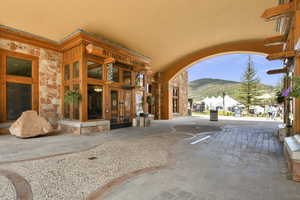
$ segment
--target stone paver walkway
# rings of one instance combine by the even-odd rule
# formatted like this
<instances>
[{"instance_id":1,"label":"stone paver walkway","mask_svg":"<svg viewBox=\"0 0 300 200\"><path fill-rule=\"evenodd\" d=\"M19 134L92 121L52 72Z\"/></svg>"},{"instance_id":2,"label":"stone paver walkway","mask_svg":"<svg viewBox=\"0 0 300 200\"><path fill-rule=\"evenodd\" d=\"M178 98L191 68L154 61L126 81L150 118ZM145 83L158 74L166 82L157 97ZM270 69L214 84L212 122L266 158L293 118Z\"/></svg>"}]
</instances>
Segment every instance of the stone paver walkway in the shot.
<instances>
[{"instance_id":1,"label":"stone paver walkway","mask_svg":"<svg viewBox=\"0 0 300 200\"><path fill-rule=\"evenodd\" d=\"M18 176L25 184L29 184L33 197L27 196L29 200L55 200L59 199L66 200L96 199L121 200L179 200L241 200L271 199L280 200L295 200L300 198L300 185L286 179L286 167L284 162L280 145L274 137L275 122L254 122L226 121L212 122L196 117L188 117L186 118L178 118L171 121L155 121L151 128L144 129L136 128L129 128L114 130L108 133L94 134L87 136L62 135L24 140L17 139L6 136L0 136L0 143L6 147L0 147L0 199L17 199L18 190L12 183ZM209 139L193 145L189 144L202 137L208 130L211 135ZM7 178L1 169L15 175ZM147 173L147 169L160 169L153 171ZM10 141L2 141L3 137ZM136 172L144 172L138 176ZM29 144L34 145L31 150ZM64 145L63 137L66 141Z\"/></svg>"},{"instance_id":2,"label":"stone paver walkway","mask_svg":"<svg viewBox=\"0 0 300 200\"><path fill-rule=\"evenodd\" d=\"M284 159L282 153L282 146L277 141L274 134L274 126L269 124L264 125L253 123L249 123L241 125L234 124L225 126L222 131L216 133L208 140L192 145L190 143L198 138L182 141L176 144L176 165L166 169L159 170L158 172L141 175L125 182L114 188L114 190L107 194L104 199L111 200L129 200L133 199L154 200L262 200L296 200L300 199L300 184L291 181L287 179L287 171Z\"/></svg>"}]
</instances>

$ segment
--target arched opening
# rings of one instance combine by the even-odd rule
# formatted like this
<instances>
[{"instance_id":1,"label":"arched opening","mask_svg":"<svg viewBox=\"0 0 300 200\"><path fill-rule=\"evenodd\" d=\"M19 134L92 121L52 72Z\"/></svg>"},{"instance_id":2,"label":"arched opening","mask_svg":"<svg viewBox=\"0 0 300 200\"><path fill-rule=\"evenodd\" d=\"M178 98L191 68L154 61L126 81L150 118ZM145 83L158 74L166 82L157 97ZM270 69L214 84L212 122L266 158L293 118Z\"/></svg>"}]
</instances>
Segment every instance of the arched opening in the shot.
<instances>
[{"instance_id":1,"label":"arched opening","mask_svg":"<svg viewBox=\"0 0 300 200\"><path fill-rule=\"evenodd\" d=\"M188 95L191 110L195 116L207 118L211 110L218 111L220 118L227 120L274 120L278 121L283 119L283 104L276 102L276 94L282 87L281 82L283 75L279 74L270 76L266 72L272 69L277 68L283 65L282 61L269 61L263 54L251 53L247 52L239 53L234 52L232 53L219 55L202 60L192 65L185 70L188 75L189 88ZM182 99L184 102L186 99Z\"/></svg>"},{"instance_id":2,"label":"arched opening","mask_svg":"<svg viewBox=\"0 0 300 200\"><path fill-rule=\"evenodd\" d=\"M219 53L207 56L199 59L189 64L182 68L173 75L170 80L171 81L179 74L186 70L187 70L192 67L198 63L200 63L206 60L212 59L213 58L227 55L238 54L243 54L256 55L267 56L268 54L260 52L252 51L229 51L227 52Z\"/></svg>"},{"instance_id":3,"label":"arched opening","mask_svg":"<svg viewBox=\"0 0 300 200\"><path fill-rule=\"evenodd\" d=\"M263 57L265 57L272 51L277 51L273 49L271 50L270 49L262 51L262 49L256 50L249 50L251 49L243 50L238 50L222 51L227 48L225 48L222 50L211 51L218 53L210 54L204 49L205 53L198 52L198 56L193 56L192 55L193 59L189 58L188 60L191 61L185 65L182 65L183 62L179 63L174 67L178 69L177 71L170 69L168 71L164 72L161 79L165 81L163 82L169 86L167 87L163 86L163 92L164 90L163 97L164 95L162 106L162 119L170 119L174 117L174 112L180 110L180 106L175 106L178 104L176 98L180 99L180 96L184 96L184 94L180 94L181 95L176 96L176 92L174 92L174 80L185 71L196 65L201 62L215 58L224 56L229 55L241 54L246 55L257 55ZM275 68L279 68L283 64L279 63L276 65L270 65L266 64L265 73L266 75L266 71ZM175 90L178 94L178 90L175 83ZM186 105L181 105L182 108ZM233 49L232 47L228 49ZM242 76L240 74L239 78ZM168 98L165 97L168 96Z\"/></svg>"},{"instance_id":4,"label":"arched opening","mask_svg":"<svg viewBox=\"0 0 300 200\"><path fill-rule=\"evenodd\" d=\"M281 51L282 46L279 45L275 46L266 46L264 40L258 39L260 40L239 41L227 43L220 44L208 47L189 54L188 55L184 55L180 58L172 63L170 65L167 69L162 72L161 81L167 82L171 80L179 73L190 67L192 65L203 60L220 55L223 55L233 53L252 53L257 54L266 55L278 52L282 52Z\"/></svg>"}]
</instances>

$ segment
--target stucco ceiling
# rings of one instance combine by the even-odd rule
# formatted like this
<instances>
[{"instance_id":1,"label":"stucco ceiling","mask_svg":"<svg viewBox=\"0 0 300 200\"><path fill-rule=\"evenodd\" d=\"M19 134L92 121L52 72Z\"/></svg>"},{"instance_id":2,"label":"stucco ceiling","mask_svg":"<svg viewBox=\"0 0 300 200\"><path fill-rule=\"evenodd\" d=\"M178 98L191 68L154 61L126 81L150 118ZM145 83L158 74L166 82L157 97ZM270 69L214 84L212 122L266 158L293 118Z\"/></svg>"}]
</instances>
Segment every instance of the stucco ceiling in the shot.
<instances>
[{"instance_id":1,"label":"stucco ceiling","mask_svg":"<svg viewBox=\"0 0 300 200\"><path fill-rule=\"evenodd\" d=\"M54 40L61 40L68 34L79 28L83 29L118 43L142 54L151 57L153 61L152 64L154 71L161 71L167 68L171 64L185 56L196 51L210 46L233 41L260 39L275 35L274 24L265 22L259 17L265 9L277 4L278 0L146 0L72 0L65 1L61 0L52 0L48 1L42 0L1 0L0 24L12 27L48 38Z\"/></svg>"}]
</instances>

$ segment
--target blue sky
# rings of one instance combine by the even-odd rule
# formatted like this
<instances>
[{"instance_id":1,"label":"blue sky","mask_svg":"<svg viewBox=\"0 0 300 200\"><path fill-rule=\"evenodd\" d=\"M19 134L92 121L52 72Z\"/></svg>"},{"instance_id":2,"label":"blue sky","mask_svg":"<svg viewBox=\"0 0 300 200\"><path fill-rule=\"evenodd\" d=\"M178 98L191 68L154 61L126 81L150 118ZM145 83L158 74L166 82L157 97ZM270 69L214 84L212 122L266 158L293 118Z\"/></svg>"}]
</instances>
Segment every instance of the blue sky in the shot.
<instances>
[{"instance_id":1,"label":"blue sky","mask_svg":"<svg viewBox=\"0 0 300 200\"><path fill-rule=\"evenodd\" d=\"M275 75L267 75L266 72L271 69L282 68L282 61L277 60L275 61L268 61L265 56L250 54L227 54L229 55L224 55L211 58L205 60L195 64L188 69L189 81L191 81L202 78L212 78L228 80L236 81L240 81L243 73L247 65L248 60L248 56L250 55L254 64L254 68L256 69L258 77L259 77L261 82L268 85L277 85L279 81L283 74Z\"/></svg>"}]
</instances>

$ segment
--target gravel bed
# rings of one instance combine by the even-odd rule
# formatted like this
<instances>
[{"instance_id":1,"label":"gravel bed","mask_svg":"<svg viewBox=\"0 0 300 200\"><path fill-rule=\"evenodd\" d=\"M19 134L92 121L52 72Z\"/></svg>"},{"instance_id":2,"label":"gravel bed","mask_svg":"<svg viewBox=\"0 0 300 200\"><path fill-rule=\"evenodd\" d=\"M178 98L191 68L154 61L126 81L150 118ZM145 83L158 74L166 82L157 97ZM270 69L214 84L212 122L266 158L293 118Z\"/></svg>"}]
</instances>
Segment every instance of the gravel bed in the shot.
<instances>
[{"instance_id":1,"label":"gravel bed","mask_svg":"<svg viewBox=\"0 0 300 200\"><path fill-rule=\"evenodd\" d=\"M12 183L5 177L0 175L0 199L3 200L12 200L16 199L16 194L15 189Z\"/></svg>"},{"instance_id":2,"label":"gravel bed","mask_svg":"<svg viewBox=\"0 0 300 200\"><path fill-rule=\"evenodd\" d=\"M133 171L149 167L154 167L164 165L168 162L168 149L174 140L167 137L149 137L140 139L132 139L109 142L88 151L79 153L55 157L39 160L2 165L0 167L9 169L21 175L28 181L32 188L34 200L75 200L84 199L92 192L114 179Z\"/></svg>"}]
</instances>

